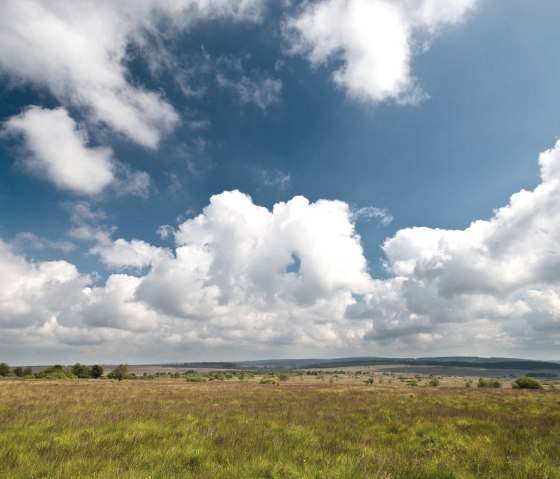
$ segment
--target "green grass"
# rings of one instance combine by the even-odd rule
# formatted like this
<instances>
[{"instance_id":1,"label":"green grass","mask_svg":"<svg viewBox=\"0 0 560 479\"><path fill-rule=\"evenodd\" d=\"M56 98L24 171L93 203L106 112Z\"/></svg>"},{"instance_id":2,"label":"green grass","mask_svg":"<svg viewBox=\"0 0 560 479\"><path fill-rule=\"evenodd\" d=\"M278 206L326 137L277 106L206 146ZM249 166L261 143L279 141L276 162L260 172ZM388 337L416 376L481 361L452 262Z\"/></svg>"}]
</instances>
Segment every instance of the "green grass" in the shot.
<instances>
[{"instance_id":1,"label":"green grass","mask_svg":"<svg viewBox=\"0 0 560 479\"><path fill-rule=\"evenodd\" d=\"M0 477L5 478L132 478L136 479L161 478L315 478L442 479L481 478L560 479L560 392L501 389L361 386L329 384L321 382L286 382L279 385L223 381L192 383L182 379L149 381L66 381L0 380Z\"/></svg>"}]
</instances>

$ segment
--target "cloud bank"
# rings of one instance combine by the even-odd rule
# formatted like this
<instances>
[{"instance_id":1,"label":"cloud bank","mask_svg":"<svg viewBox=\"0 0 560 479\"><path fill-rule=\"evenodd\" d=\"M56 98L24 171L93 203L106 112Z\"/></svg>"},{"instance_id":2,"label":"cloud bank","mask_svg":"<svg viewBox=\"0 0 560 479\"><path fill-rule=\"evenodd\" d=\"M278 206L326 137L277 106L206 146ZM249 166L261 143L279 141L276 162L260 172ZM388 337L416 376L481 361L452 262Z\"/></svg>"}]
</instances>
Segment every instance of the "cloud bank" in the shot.
<instances>
[{"instance_id":1,"label":"cloud bank","mask_svg":"<svg viewBox=\"0 0 560 479\"><path fill-rule=\"evenodd\" d=\"M19 256L5 243L0 243L0 261L2 269L0 307L2 342L19 341L18 347L29 348L35 343L50 344L54 351L81 353L80 345L89 344L91 354L101 351L118 359L118 345L126 339L128 355L153 354L178 359L227 354L231 357L274 355L356 353L429 354L440 353L521 354L536 357L551 357L560 344L560 142L540 155L541 182L533 191L520 190L488 220L475 221L463 231L415 227L400 230L383 244L388 279L372 279L354 223L355 215L345 202L322 200L312 203L301 196L275 205L272 211L254 204L249 196L233 191L215 195L201 214L180 224L173 232L174 250L157 247L140 240L111 239L109 235L91 235L92 252L115 271L102 285L95 285L89 276L80 274L74 266L64 261L34 263Z\"/></svg>"}]
</instances>

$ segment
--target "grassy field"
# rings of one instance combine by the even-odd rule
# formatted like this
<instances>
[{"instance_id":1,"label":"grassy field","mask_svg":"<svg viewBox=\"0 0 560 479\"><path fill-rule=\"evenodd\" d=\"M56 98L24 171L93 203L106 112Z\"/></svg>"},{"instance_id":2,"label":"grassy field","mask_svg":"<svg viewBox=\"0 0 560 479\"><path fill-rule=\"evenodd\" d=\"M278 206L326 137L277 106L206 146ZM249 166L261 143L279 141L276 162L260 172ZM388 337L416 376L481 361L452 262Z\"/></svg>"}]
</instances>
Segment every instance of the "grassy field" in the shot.
<instances>
[{"instance_id":1,"label":"grassy field","mask_svg":"<svg viewBox=\"0 0 560 479\"><path fill-rule=\"evenodd\" d=\"M491 390L460 387L417 387L377 384L373 386L289 381L278 385L236 381L189 383L182 379L142 380L117 382L105 380L58 381L9 379L0 381L0 478L146 478L363 478L394 479L430 478L437 479L464 478L560 478L560 391L529 391L506 389Z\"/></svg>"}]
</instances>

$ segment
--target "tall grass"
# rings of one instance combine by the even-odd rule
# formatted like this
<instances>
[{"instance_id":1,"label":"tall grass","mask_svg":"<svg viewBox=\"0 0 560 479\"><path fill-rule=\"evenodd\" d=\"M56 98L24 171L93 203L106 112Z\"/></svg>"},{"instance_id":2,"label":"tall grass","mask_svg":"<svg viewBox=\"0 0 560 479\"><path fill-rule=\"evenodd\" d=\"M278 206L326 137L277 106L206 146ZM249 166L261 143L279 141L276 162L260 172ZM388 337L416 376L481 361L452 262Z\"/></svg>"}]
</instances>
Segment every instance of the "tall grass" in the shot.
<instances>
[{"instance_id":1,"label":"tall grass","mask_svg":"<svg viewBox=\"0 0 560 479\"><path fill-rule=\"evenodd\" d=\"M135 478L308 478L343 479L347 478L412 479L489 478L560 479L560 393L556 391L536 391L453 388L393 388L289 382L275 385L252 382L222 382L194 383L181 380L147 381L72 381L0 380L0 478Z\"/></svg>"}]
</instances>

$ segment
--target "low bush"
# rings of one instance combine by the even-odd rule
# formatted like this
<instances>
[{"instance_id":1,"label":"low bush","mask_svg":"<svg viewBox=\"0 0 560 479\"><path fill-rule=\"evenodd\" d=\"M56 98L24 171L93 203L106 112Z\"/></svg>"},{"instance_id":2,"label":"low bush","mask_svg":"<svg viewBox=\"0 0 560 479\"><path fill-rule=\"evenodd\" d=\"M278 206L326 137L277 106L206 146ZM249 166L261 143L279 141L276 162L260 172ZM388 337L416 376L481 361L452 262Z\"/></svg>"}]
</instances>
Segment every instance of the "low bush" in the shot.
<instances>
[{"instance_id":1,"label":"low bush","mask_svg":"<svg viewBox=\"0 0 560 479\"><path fill-rule=\"evenodd\" d=\"M65 369L60 365L56 365L46 369L35 374L36 378L57 380L64 379L78 379L71 371Z\"/></svg>"},{"instance_id":2,"label":"low bush","mask_svg":"<svg viewBox=\"0 0 560 479\"><path fill-rule=\"evenodd\" d=\"M524 377L520 377L516 379L512 386L513 388L524 389L542 389L543 387L542 383L538 380L534 378L525 376Z\"/></svg>"},{"instance_id":3,"label":"low bush","mask_svg":"<svg viewBox=\"0 0 560 479\"><path fill-rule=\"evenodd\" d=\"M482 388L499 388L502 386L500 381L496 379L491 379L479 378L479 381L477 387Z\"/></svg>"}]
</instances>

